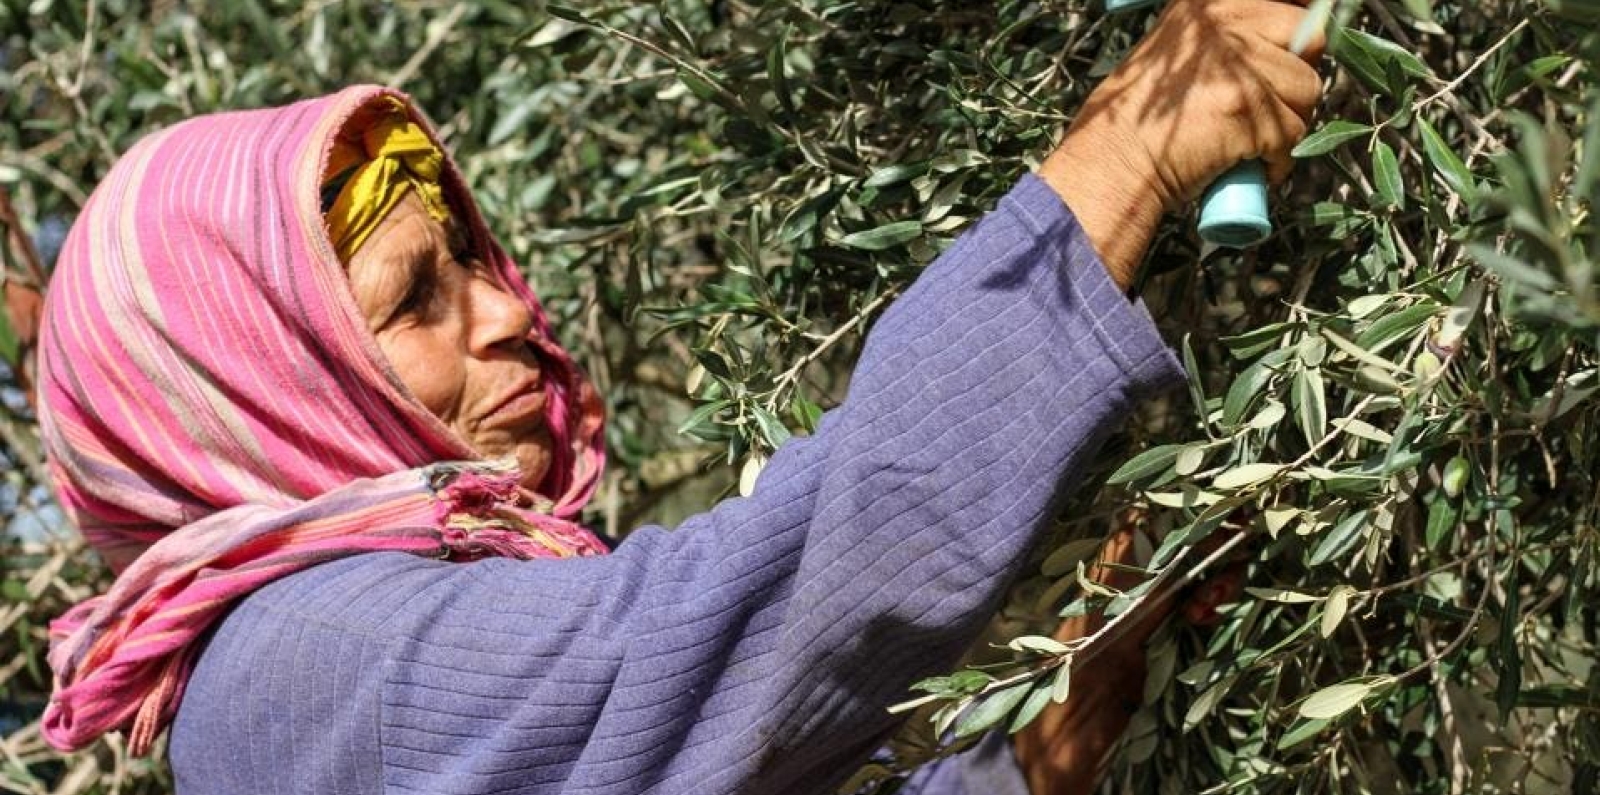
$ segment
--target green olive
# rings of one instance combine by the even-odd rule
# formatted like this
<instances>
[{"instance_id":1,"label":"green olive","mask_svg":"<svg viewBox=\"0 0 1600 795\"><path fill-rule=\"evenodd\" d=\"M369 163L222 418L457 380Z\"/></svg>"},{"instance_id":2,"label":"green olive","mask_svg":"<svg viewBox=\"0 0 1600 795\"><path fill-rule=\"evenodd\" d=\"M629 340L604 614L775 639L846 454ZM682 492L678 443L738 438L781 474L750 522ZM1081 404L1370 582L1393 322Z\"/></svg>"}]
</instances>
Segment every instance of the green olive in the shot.
<instances>
[{"instance_id":1,"label":"green olive","mask_svg":"<svg viewBox=\"0 0 1600 795\"><path fill-rule=\"evenodd\" d=\"M1442 479L1442 485L1446 494L1452 498L1459 497L1465 486L1470 472L1469 463L1465 457L1458 455L1450 460L1445 467Z\"/></svg>"}]
</instances>

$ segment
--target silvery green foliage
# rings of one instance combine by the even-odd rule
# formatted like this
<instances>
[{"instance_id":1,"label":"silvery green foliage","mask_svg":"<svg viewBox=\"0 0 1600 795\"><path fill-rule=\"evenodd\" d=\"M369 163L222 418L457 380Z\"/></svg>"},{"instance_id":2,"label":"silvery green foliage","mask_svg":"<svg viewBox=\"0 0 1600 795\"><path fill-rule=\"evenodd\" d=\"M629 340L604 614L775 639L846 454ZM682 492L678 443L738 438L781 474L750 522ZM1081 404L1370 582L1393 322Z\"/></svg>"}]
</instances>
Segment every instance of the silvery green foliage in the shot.
<instances>
[{"instance_id":1,"label":"silvery green foliage","mask_svg":"<svg viewBox=\"0 0 1600 795\"><path fill-rule=\"evenodd\" d=\"M1246 561L1252 590L1210 630L1173 626L1156 635L1146 696L1108 785L1131 792L1586 792L1600 779L1600 676L1596 676L1596 513L1600 511L1600 319L1593 198L1600 187L1600 7L1591 0L1320 0L1312 6L1333 32L1328 95L1292 184L1275 196L1277 236L1247 253L1200 251L1185 218L1166 227L1150 253L1143 293L1190 365L1190 389L1142 409L1113 442L968 667L905 695L924 702L889 759L862 772L858 785L892 790L891 774L949 750L933 740L1020 728L1056 697L1071 698L1062 670L1092 667L1104 639L1061 646L1044 638L1062 613L1135 610L1154 584L1123 594L1085 585L1077 572L1116 517L1148 529L1150 582L1183 583L1209 558ZM0 182L48 262L63 229L112 159L145 132L194 113L288 101L361 80L402 85L434 116L502 239L527 266L558 324L612 403L611 471L590 518L610 530L680 517L750 484L773 449L841 398L864 331L916 273L1048 151L1084 95L1142 33L1148 13L1109 18L1083 0L981 3L818 1L535 4L175 3L0 1ZM8 379L1 426L10 470L0 503L8 518L0 613L0 788L21 792L160 792L168 787L160 764L127 761L114 742L66 759L46 750L29 724L48 690L43 623L106 577L66 534L41 488L28 410ZM25 272L17 247L4 246L8 274ZM16 332L8 325L0 353L14 362ZM1221 554L1191 545L1226 538Z\"/></svg>"}]
</instances>

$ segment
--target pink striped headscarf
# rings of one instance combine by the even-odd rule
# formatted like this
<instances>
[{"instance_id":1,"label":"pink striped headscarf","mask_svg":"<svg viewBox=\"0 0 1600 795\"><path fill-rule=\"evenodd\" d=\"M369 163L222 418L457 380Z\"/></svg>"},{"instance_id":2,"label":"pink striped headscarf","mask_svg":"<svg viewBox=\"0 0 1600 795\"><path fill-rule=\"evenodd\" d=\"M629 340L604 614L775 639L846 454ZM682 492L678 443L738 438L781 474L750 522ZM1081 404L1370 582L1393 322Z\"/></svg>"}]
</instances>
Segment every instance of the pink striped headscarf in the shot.
<instances>
[{"instance_id":1,"label":"pink striped headscarf","mask_svg":"<svg viewBox=\"0 0 1600 795\"><path fill-rule=\"evenodd\" d=\"M604 553L604 545L572 520L596 487L603 460L600 400L566 352L552 339L547 319L516 267L492 239L453 162L441 179L446 195L489 262L530 306L536 321L528 339L544 369L554 461L536 494L519 488L514 464L485 461L408 393L369 333L326 233L318 195L335 136L358 135L386 96L405 97L378 87L357 87L288 107L202 116L150 136L131 149L102 181L74 225L56 266L44 316L39 359L40 424L61 506L118 575L108 593L77 605L51 625L55 693L44 717L43 734L58 749L80 748L111 729L127 729L133 753L144 754L174 713L205 631L252 590L319 562L380 549L467 560L487 556L550 557Z\"/></svg>"}]
</instances>

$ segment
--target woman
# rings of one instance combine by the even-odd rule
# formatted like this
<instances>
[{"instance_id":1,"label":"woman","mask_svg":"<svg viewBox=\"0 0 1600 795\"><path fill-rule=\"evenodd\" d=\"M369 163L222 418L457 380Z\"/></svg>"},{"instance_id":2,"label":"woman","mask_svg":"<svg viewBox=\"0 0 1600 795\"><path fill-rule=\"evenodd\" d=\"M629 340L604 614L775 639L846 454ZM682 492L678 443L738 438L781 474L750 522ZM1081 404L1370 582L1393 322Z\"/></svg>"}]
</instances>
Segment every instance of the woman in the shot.
<instances>
[{"instance_id":1,"label":"woman","mask_svg":"<svg viewBox=\"0 0 1600 795\"><path fill-rule=\"evenodd\" d=\"M1179 368L1142 307L1123 296L1158 218L1240 158L1264 156L1279 179L1321 88L1313 69L1287 51L1304 11L1267 0L1177 0L1142 47L1091 99L1058 150L909 289L874 327L844 403L774 456L751 498L726 502L672 531L643 527L612 553L573 520L599 477L600 414L596 395L554 339L534 296L488 231L458 173L403 96L368 86L282 108L200 117L151 136L126 154L83 209L57 265L41 342L41 419L61 504L119 575L110 592L76 607L55 627L57 691L44 720L48 739L69 749L121 728L140 753L167 727L180 792L827 792L895 727L885 709L916 679L947 667L979 630L1049 515L1054 496L1135 401L1180 380ZM1012 754L1001 741L922 773L910 786L921 793L1046 790L1083 783L1084 737L1105 738L1125 717L1082 720Z\"/></svg>"}]
</instances>

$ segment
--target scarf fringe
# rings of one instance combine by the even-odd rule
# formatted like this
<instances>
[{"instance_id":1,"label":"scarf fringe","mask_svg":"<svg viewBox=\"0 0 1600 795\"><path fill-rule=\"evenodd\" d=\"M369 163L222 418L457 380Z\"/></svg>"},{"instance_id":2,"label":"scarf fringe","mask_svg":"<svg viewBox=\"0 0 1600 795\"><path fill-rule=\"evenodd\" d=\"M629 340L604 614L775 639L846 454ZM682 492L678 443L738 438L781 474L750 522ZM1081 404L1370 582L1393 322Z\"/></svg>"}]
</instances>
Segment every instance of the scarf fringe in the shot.
<instances>
[{"instance_id":1,"label":"scarf fringe","mask_svg":"<svg viewBox=\"0 0 1600 795\"><path fill-rule=\"evenodd\" d=\"M492 556L526 560L535 558L603 554L609 550L590 533L568 521L521 508L520 470L512 459L480 463L436 465L431 484L437 501L435 508L445 558L467 562Z\"/></svg>"}]
</instances>

